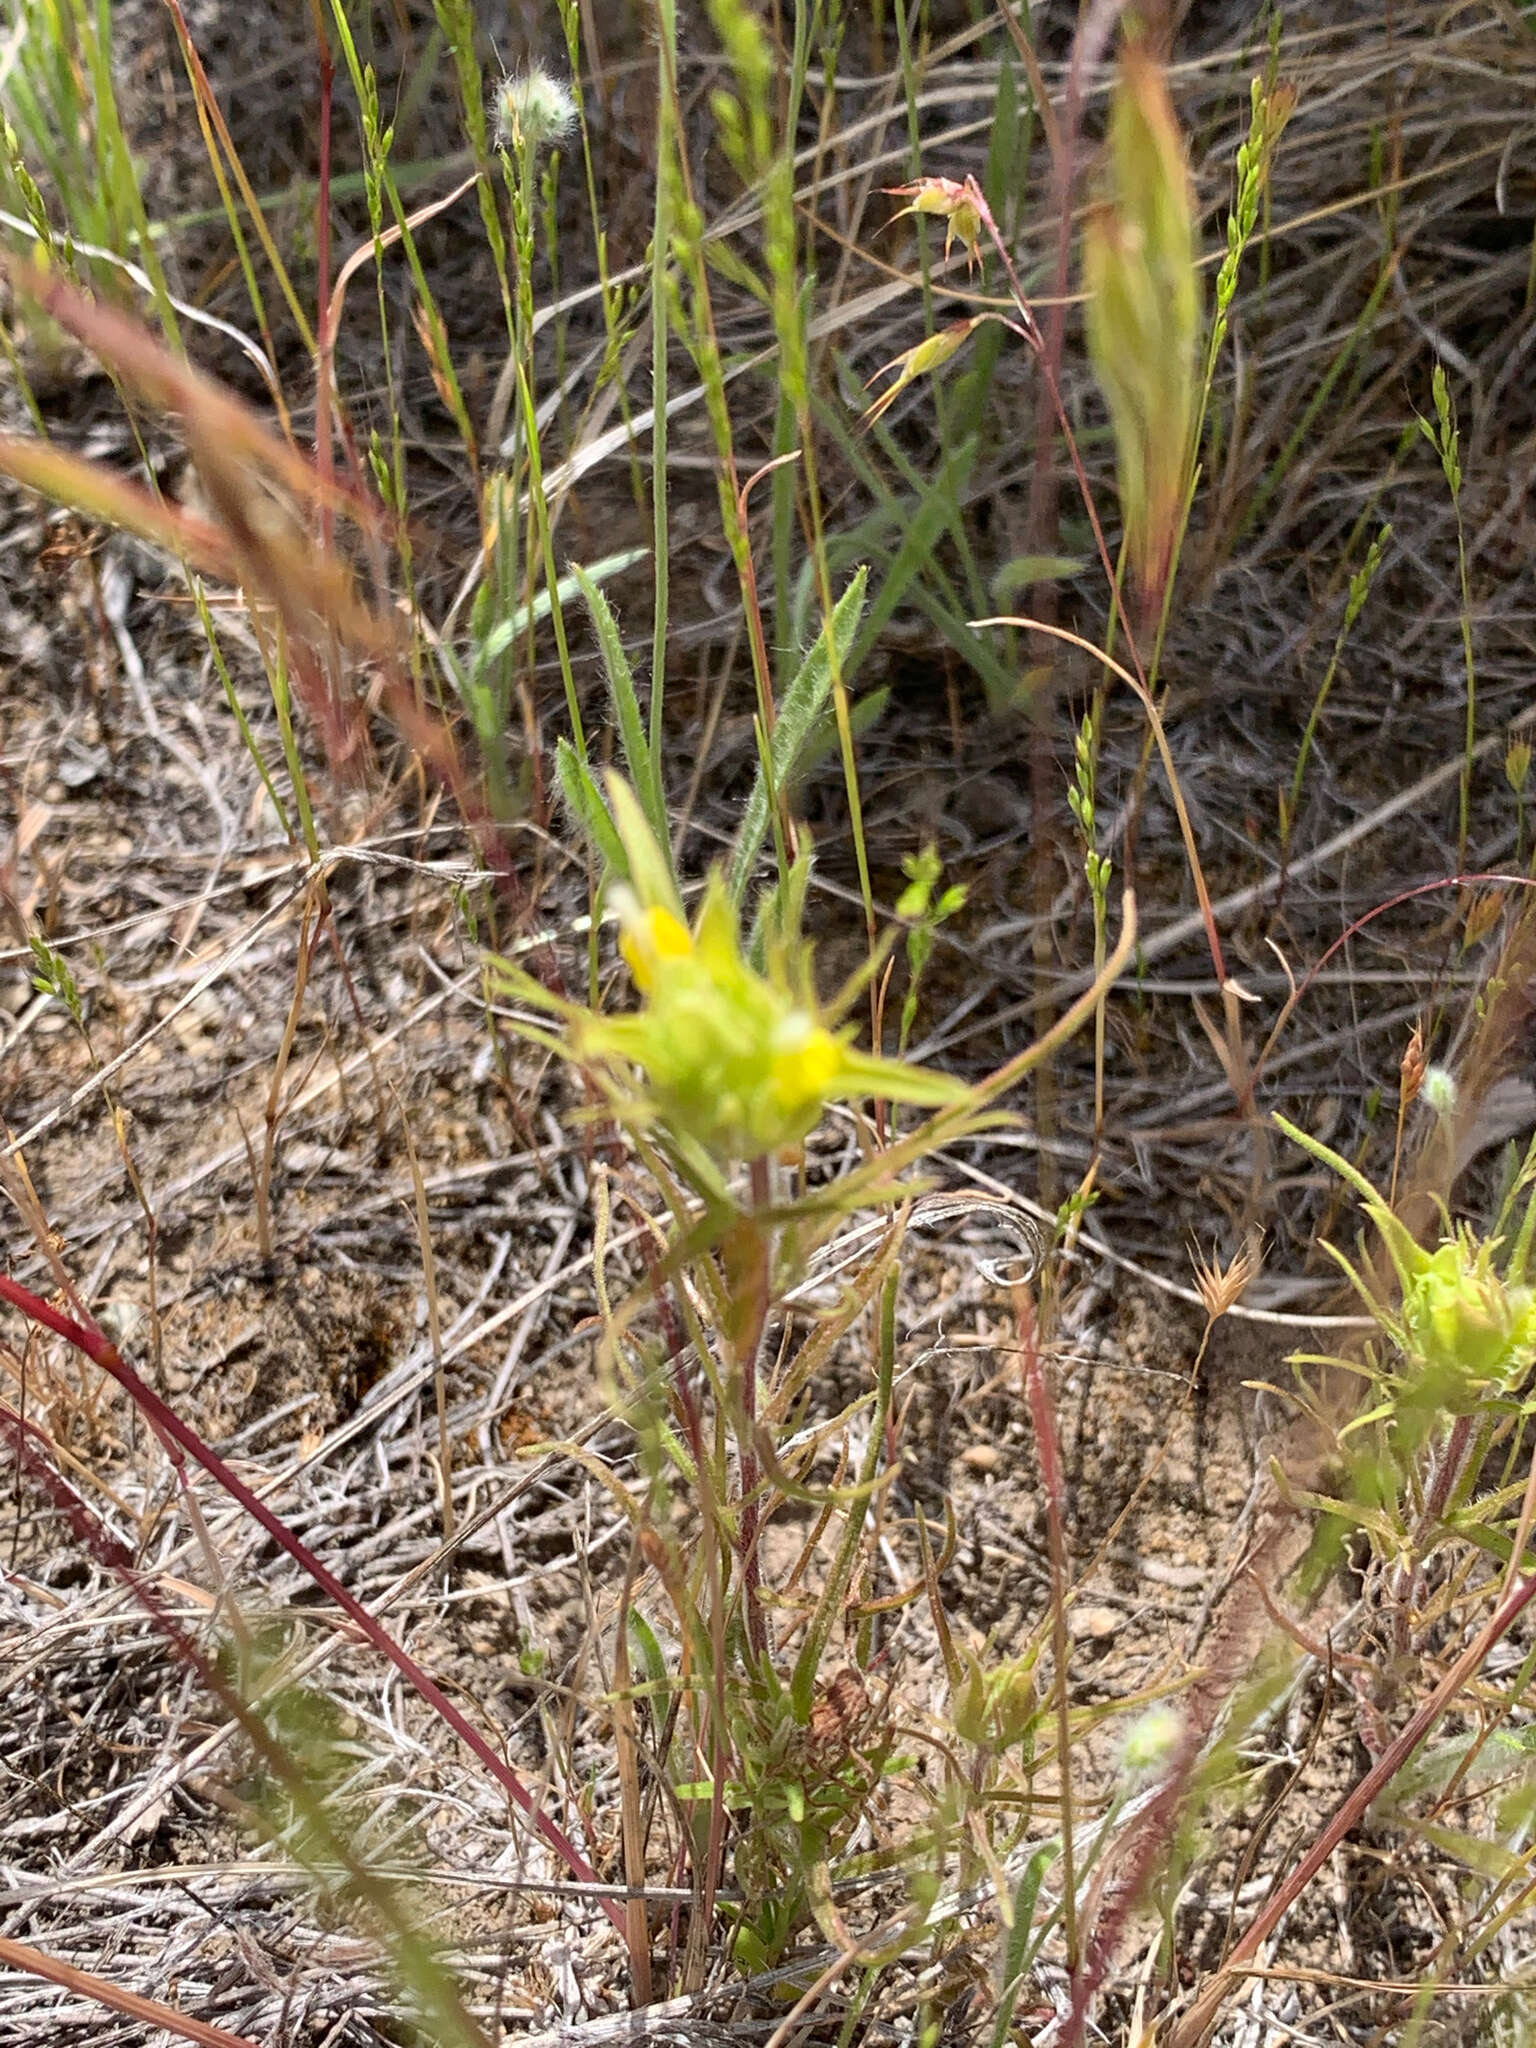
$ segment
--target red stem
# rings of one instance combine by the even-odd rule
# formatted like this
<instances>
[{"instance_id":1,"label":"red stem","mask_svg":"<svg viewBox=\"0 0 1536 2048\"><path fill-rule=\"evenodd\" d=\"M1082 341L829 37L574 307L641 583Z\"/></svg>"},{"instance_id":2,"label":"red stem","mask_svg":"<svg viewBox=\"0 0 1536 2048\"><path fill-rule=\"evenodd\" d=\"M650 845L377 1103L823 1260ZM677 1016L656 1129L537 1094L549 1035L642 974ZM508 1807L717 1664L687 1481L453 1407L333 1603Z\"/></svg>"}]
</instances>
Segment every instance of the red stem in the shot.
<instances>
[{"instance_id":1,"label":"red stem","mask_svg":"<svg viewBox=\"0 0 1536 2048\"><path fill-rule=\"evenodd\" d=\"M256 1521L266 1534L342 1609L366 1640L395 1666L418 1693L458 1735L579 1881L598 1885L597 1874L562 1829L543 1812L520 1778L433 1678L205 1442L140 1377L96 1325L74 1321L7 1275L0 1274L0 1299L8 1301L30 1319L70 1343L119 1384L164 1440L188 1454ZM603 1900L604 1911L621 1934L625 1931L625 1914L617 1901Z\"/></svg>"},{"instance_id":2,"label":"red stem","mask_svg":"<svg viewBox=\"0 0 1536 2048\"><path fill-rule=\"evenodd\" d=\"M1278 1928L1288 1911L1338 1846L1404 1766L1536 1594L1536 1572L1514 1583L1476 1638L1358 1784L1345 1796L1296 1868L1275 1891L1221 1967L1215 1981L1170 2033L1167 2048L1192 2048L1205 2037L1229 1991L1231 1982Z\"/></svg>"},{"instance_id":3,"label":"red stem","mask_svg":"<svg viewBox=\"0 0 1536 2048\"><path fill-rule=\"evenodd\" d=\"M382 1889L333 1827L301 1767L271 1733L258 1712L246 1703L163 1605L153 1585L139 1572L129 1552L108 1530L53 1461L53 1445L42 1431L6 1404L0 1402L0 1428L10 1439L19 1463L65 1517L82 1545L126 1586L201 1685L227 1709L273 1776L286 1786L298 1809L323 1836L326 1849L345 1869L360 1895L376 1909L397 1936L411 1938L414 1932L398 1914L390 1891ZM255 2048L242 2037L173 2015L158 2021L212 2048ZM468 2038L486 2048L484 2035L460 2004L455 2015ZM93 1979L92 1996L102 1996Z\"/></svg>"},{"instance_id":4,"label":"red stem","mask_svg":"<svg viewBox=\"0 0 1536 2048\"><path fill-rule=\"evenodd\" d=\"M0 1966L26 1973L138 2021L150 2029L175 2034L201 2048L260 2048L249 2036L237 2035L223 2028L186 2016L160 2003L8 1937L0 1936Z\"/></svg>"},{"instance_id":5,"label":"red stem","mask_svg":"<svg viewBox=\"0 0 1536 2048\"><path fill-rule=\"evenodd\" d=\"M1069 1689L1070 1645L1066 1615L1068 1588L1066 1523L1069 1501L1054 1407L1040 1351L1034 1299L1027 1286L1015 1288L1016 1319L1023 1364L1024 1387L1037 1447L1046 1516L1051 1585L1051 1612L1062 1845L1062 1893L1067 1942L1067 1968L1076 1993L1080 1959L1078 1943Z\"/></svg>"},{"instance_id":6,"label":"red stem","mask_svg":"<svg viewBox=\"0 0 1536 2048\"><path fill-rule=\"evenodd\" d=\"M765 1659L768 1653L768 1631L761 1604L760 1503L756 1497L761 1475L753 1438L758 1413L757 1364L767 1319L771 1256L767 1233L772 1225L754 1218L754 1254L752 1318L740 1351L741 1399L745 1426L738 1449L742 1498L739 1540L747 1632L754 1655ZM754 1207L762 1211L771 1205L770 1171L767 1159L755 1159L750 1168Z\"/></svg>"},{"instance_id":7,"label":"red stem","mask_svg":"<svg viewBox=\"0 0 1536 2048\"><path fill-rule=\"evenodd\" d=\"M1448 889L1460 890L1474 886L1501 886L1536 889L1536 879L1525 874L1490 871L1443 877L1399 891L1352 921L1318 958L1292 990L1253 1067L1249 1082L1250 1098L1268 1059L1292 1014L1330 959L1377 917L1420 897Z\"/></svg>"}]
</instances>

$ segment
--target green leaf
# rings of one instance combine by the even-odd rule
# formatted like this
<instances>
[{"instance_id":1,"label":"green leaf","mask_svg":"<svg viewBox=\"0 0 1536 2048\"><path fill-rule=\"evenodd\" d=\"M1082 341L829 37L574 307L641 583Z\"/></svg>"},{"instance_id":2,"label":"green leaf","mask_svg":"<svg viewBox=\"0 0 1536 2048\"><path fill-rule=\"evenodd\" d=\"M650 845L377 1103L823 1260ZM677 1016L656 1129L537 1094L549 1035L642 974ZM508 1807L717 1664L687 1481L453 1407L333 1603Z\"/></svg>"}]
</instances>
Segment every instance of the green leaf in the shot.
<instances>
[{"instance_id":1,"label":"green leaf","mask_svg":"<svg viewBox=\"0 0 1536 2048\"><path fill-rule=\"evenodd\" d=\"M1069 580L1083 573L1089 565L1085 557L1053 554L1023 554L1009 560L997 570L992 580L992 595L998 606L1007 607L1021 593L1035 584Z\"/></svg>"},{"instance_id":2,"label":"green leaf","mask_svg":"<svg viewBox=\"0 0 1536 2048\"><path fill-rule=\"evenodd\" d=\"M1011 1903L1012 1917L1003 1964L1003 1985L992 2038L992 2048L1006 2048L1022 1981L1045 1929L1035 1930L1034 1920L1036 1904L1043 1879L1060 1852L1059 1842L1049 1841L1034 1853L1020 1878Z\"/></svg>"},{"instance_id":3,"label":"green leaf","mask_svg":"<svg viewBox=\"0 0 1536 2048\"><path fill-rule=\"evenodd\" d=\"M584 569L577 567L573 572L596 632L620 734L621 744L628 771L655 837L666 840L669 830L658 764L653 758L633 676L614 615L603 592Z\"/></svg>"},{"instance_id":4,"label":"green leaf","mask_svg":"<svg viewBox=\"0 0 1536 2048\"><path fill-rule=\"evenodd\" d=\"M483 667L501 655L534 623L548 616L551 609L549 591L545 588L536 593L530 604L520 605L510 617L501 621L473 649L472 675L477 675ZM557 587L562 606L577 595L580 585L578 579L584 576L595 586L622 572L646 557L649 549L631 548L601 559L586 571L573 571L560 579Z\"/></svg>"},{"instance_id":5,"label":"green leaf","mask_svg":"<svg viewBox=\"0 0 1536 2048\"><path fill-rule=\"evenodd\" d=\"M787 875L779 877L759 898L747 948L748 959L757 971L763 972L770 944L792 946L802 933L804 912L814 857L814 850L808 833L802 833L800 847Z\"/></svg>"},{"instance_id":6,"label":"green leaf","mask_svg":"<svg viewBox=\"0 0 1536 2048\"><path fill-rule=\"evenodd\" d=\"M659 1639L651 1625L636 1609L630 1608L628 1615L630 1632L639 1650L646 1675L646 1684L657 1699L663 1699L670 1687L665 1657Z\"/></svg>"},{"instance_id":7,"label":"green leaf","mask_svg":"<svg viewBox=\"0 0 1536 2048\"><path fill-rule=\"evenodd\" d=\"M582 830L598 852L610 874L623 881L629 878L629 863L611 815L586 764L580 760L570 742L562 736L557 742L555 764L557 777L565 803Z\"/></svg>"},{"instance_id":8,"label":"green leaf","mask_svg":"<svg viewBox=\"0 0 1536 2048\"><path fill-rule=\"evenodd\" d=\"M666 833L656 833L638 797L622 777L611 771L606 776L609 806L625 853L625 871L643 907L664 907L681 923L687 922L672 862L670 843Z\"/></svg>"},{"instance_id":9,"label":"green leaf","mask_svg":"<svg viewBox=\"0 0 1536 2048\"><path fill-rule=\"evenodd\" d=\"M836 752L839 744L835 718L830 707L824 707L801 750L790 784L791 790L802 783ZM855 741L861 739L883 716L891 698L891 685L881 685L862 694L849 708L850 727Z\"/></svg>"},{"instance_id":10,"label":"green leaf","mask_svg":"<svg viewBox=\"0 0 1536 2048\"><path fill-rule=\"evenodd\" d=\"M1425 1820L1413 1821L1401 1820L1400 1824L1409 1827L1435 1848L1485 1879L1504 1884L1527 1873L1526 1858L1512 1853L1497 1842L1484 1840L1465 1831L1447 1827Z\"/></svg>"},{"instance_id":11,"label":"green leaf","mask_svg":"<svg viewBox=\"0 0 1536 2048\"><path fill-rule=\"evenodd\" d=\"M868 576L867 568L859 568L835 606L831 618L780 702L770 747L773 787L781 790L797 769L803 748L831 691L833 648L837 652L839 673L844 671L863 614ZM729 892L732 902L740 908L769 823L769 783L760 766L746 809L729 873Z\"/></svg>"}]
</instances>

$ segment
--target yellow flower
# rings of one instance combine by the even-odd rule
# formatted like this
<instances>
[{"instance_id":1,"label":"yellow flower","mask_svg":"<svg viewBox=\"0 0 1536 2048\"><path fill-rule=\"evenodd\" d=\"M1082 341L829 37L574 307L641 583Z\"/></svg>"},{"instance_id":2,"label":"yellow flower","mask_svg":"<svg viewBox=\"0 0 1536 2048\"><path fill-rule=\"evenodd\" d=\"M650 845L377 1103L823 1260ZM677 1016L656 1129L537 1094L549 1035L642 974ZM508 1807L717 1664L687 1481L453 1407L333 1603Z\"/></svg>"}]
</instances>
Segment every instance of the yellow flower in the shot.
<instances>
[{"instance_id":1,"label":"yellow flower","mask_svg":"<svg viewBox=\"0 0 1536 2048\"><path fill-rule=\"evenodd\" d=\"M620 945L642 1003L636 1012L615 1016L542 1000L565 1016L573 1055L612 1074L623 1101L648 1124L720 1162L749 1161L800 1144L819 1121L828 1103L871 1096L938 1107L964 1093L960 1084L941 1074L860 1053L851 1045L852 1031L823 1016L810 984L808 948L771 948L763 968L752 964L743 950L737 916L720 875L711 876L692 929L686 924L670 871L631 789L611 776L608 797L629 866L629 879L609 892L621 927ZM635 1071L643 1078L643 1093L632 1092Z\"/></svg>"},{"instance_id":2,"label":"yellow flower","mask_svg":"<svg viewBox=\"0 0 1536 2048\"><path fill-rule=\"evenodd\" d=\"M786 1112L792 1114L809 1101L820 1102L835 1082L842 1064L843 1047L825 1027L813 1023L803 1012L792 1012L780 1026L771 1063L775 1091Z\"/></svg>"},{"instance_id":3,"label":"yellow flower","mask_svg":"<svg viewBox=\"0 0 1536 2048\"><path fill-rule=\"evenodd\" d=\"M686 959L693 953L693 939L686 926L669 908L657 905L646 911L636 910L633 920L626 928L620 942L622 953L642 994L651 994L666 963Z\"/></svg>"}]
</instances>

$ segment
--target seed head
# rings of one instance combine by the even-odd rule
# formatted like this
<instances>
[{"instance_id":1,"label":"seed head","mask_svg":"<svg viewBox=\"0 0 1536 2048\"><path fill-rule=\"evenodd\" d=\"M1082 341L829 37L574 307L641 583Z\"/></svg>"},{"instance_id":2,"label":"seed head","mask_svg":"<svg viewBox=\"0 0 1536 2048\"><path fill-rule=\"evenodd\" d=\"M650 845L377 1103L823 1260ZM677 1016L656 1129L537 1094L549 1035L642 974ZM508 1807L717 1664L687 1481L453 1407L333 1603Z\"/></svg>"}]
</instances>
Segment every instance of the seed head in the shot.
<instances>
[{"instance_id":1,"label":"seed head","mask_svg":"<svg viewBox=\"0 0 1536 2048\"><path fill-rule=\"evenodd\" d=\"M1457 1102L1457 1087L1454 1077L1446 1067L1431 1064L1425 1071L1422 1086L1423 1099L1438 1118L1445 1119L1454 1114Z\"/></svg>"},{"instance_id":2,"label":"seed head","mask_svg":"<svg viewBox=\"0 0 1536 2048\"><path fill-rule=\"evenodd\" d=\"M1210 1322L1215 1323L1240 1299L1262 1268L1264 1247L1262 1237L1256 1234L1248 1237L1229 1263L1224 1267L1212 1256L1209 1260L1195 1247L1193 1258L1196 1284Z\"/></svg>"},{"instance_id":3,"label":"seed head","mask_svg":"<svg viewBox=\"0 0 1536 2048\"><path fill-rule=\"evenodd\" d=\"M1184 1719L1175 1707L1167 1703L1159 1703L1146 1710L1126 1732L1122 1753L1122 1763L1127 1774L1136 1778L1147 1777L1165 1768L1173 1759L1183 1738Z\"/></svg>"},{"instance_id":4,"label":"seed head","mask_svg":"<svg viewBox=\"0 0 1536 2048\"><path fill-rule=\"evenodd\" d=\"M561 143L577 121L577 106L569 87L536 64L522 73L505 77L496 91L494 105L494 130L497 147L518 150L526 146L536 150Z\"/></svg>"},{"instance_id":5,"label":"seed head","mask_svg":"<svg viewBox=\"0 0 1536 2048\"><path fill-rule=\"evenodd\" d=\"M1424 1085L1428 1069L1425 1053L1425 1045L1422 1027L1416 1023L1400 1062L1400 1099L1405 1110L1416 1100Z\"/></svg>"},{"instance_id":6,"label":"seed head","mask_svg":"<svg viewBox=\"0 0 1536 2048\"><path fill-rule=\"evenodd\" d=\"M1110 118L1107 180L1102 197L1084 220L1083 259L1089 351L1112 417L1127 554L1145 611L1155 614L1170 576L1181 526L1197 409L1197 365L1202 319L1202 290L1196 258L1197 219L1184 145L1162 69L1146 48L1132 43L1125 52Z\"/></svg>"}]
</instances>

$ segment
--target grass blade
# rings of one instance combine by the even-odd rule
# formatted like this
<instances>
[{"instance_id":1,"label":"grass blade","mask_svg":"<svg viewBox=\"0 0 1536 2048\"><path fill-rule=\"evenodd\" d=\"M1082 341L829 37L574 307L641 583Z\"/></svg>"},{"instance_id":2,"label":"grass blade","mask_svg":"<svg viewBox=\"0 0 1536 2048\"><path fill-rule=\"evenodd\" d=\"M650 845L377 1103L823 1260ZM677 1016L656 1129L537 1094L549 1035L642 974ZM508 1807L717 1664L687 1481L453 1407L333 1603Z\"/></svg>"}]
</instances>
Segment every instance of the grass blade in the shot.
<instances>
[{"instance_id":1,"label":"grass blade","mask_svg":"<svg viewBox=\"0 0 1536 2048\"><path fill-rule=\"evenodd\" d=\"M773 787L781 788L792 774L826 704L831 687L834 649L839 672L845 667L863 614L868 580L867 568L860 567L834 608L832 617L780 702L770 745ZM769 780L760 769L748 802L729 873L729 891L734 904L741 905L767 830L769 815Z\"/></svg>"}]
</instances>

